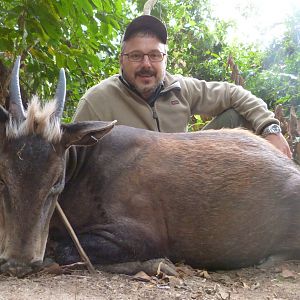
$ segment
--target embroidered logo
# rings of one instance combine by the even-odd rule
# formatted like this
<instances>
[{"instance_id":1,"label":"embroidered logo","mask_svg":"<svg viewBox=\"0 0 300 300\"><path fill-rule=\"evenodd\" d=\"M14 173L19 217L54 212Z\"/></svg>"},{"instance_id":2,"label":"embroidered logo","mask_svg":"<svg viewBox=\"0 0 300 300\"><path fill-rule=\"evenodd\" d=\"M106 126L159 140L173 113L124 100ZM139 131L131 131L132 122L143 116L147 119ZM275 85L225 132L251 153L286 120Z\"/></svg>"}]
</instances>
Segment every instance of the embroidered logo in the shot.
<instances>
[{"instance_id":1,"label":"embroidered logo","mask_svg":"<svg viewBox=\"0 0 300 300\"><path fill-rule=\"evenodd\" d=\"M179 104L179 100L175 99L177 100L171 100L171 104L174 105L175 105Z\"/></svg>"}]
</instances>

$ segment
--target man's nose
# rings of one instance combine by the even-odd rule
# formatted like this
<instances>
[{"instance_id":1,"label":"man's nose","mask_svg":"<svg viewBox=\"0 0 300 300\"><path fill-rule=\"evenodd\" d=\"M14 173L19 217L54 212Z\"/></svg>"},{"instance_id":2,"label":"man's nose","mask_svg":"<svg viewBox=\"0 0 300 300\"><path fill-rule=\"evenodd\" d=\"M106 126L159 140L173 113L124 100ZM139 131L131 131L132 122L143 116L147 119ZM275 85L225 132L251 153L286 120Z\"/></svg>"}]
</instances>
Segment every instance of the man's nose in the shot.
<instances>
[{"instance_id":1,"label":"man's nose","mask_svg":"<svg viewBox=\"0 0 300 300\"><path fill-rule=\"evenodd\" d=\"M142 61L143 66L144 65L151 65L151 62L149 56L146 54L145 53Z\"/></svg>"}]
</instances>

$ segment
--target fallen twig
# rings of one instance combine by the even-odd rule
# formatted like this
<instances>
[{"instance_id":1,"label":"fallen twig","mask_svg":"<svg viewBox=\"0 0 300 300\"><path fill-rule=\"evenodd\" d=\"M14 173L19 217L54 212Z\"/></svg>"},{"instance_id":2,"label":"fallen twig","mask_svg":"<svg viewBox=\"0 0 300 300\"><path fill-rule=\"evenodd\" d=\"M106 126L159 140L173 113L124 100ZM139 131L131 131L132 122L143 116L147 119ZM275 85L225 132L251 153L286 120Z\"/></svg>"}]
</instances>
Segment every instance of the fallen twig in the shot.
<instances>
[{"instance_id":1,"label":"fallen twig","mask_svg":"<svg viewBox=\"0 0 300 300\"><path fill-rule=\"evenodd\" d=\"M73 241L78 251L80 256L85 264L86 264L87 268L91 274L96 274L96 270L95 269L91 263L90 260L86 254L79 241L72 227L58 202L56 202L56 208L58 212L61 217L63 222Z\"/></svg>"}]
</instances>

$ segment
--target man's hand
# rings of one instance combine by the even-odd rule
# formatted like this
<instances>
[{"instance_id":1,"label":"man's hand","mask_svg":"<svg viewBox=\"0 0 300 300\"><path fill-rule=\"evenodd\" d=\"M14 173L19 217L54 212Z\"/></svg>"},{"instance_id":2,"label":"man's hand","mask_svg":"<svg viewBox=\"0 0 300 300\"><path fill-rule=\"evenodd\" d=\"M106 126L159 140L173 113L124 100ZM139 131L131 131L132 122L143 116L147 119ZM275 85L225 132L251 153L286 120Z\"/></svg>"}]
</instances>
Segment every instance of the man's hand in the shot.
<instances>
[{"instance_id":1,"label":"man's hand","mask_svg":"<svg viewBox=\"0 0 300 300\"><path fill-rule=\"evenodd\" d=\"M265 137L266 141L267 140L274 146L291 159L292 158L292 154L289 146L286 140L282 134L281 133L279 134L270 134Z\"/></svg>"}]
</instances>

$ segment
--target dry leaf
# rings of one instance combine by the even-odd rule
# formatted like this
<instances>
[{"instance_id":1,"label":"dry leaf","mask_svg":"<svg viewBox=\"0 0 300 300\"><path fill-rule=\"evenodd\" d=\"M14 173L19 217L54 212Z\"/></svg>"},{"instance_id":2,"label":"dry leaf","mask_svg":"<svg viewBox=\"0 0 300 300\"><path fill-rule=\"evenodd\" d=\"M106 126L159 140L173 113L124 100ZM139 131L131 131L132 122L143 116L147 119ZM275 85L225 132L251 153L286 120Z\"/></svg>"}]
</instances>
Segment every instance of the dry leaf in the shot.
<instances>
[{"instance_id":1,"label":"dry leaf","mask_svg":"<svg viewBox=\"0 0 300 300\"><path fill-rule=\"evenodd\" d=\"M59 264L55 263L52 263L48 265L42 269L39 273L41 274L45 274L45 273L49 274L60 275L64 273L64 271Z\"/></svg>"},{"instance_id":2,"label":"dry leaf","mask_svg":"<svg viewBox=\"0 0 300 300\"><path fill-rule=\"evenodd\" d=\"M149 282L153 281L153 278L145 273L146 272L141 271L139 272L133 276L133 278L140 281Z\"/></svg>"},{"instance_id":3,"label":"dry leaf","mask_svg":"<svg viewBox=\"0 0 300 300\"><path fill-rule=\"evenodd\" d=\"M77 262L72 264L66 265L62 265L61 267L65 273L66 272L73 270L85 270L86 268L86 264L83 262Z\"/></svg>"},{"instance_id":4,"label":"dry leaf","mask_svg":"<svg viewBox=\"0 0 300 300\"><path fill-rule=\"evenodd\" d=\"M257 282L252 285L251 286L251 290L254 290L260 287L260 283L258 282Z\"/></svg>"},{"instance_id":5,"label":"dry leaf","mask_svg":"<svg viewBox=\"0 0 300 300\"><path fill-rule=\"evenodd\" d=\"M219 293L220 298L224 300L229 299L230 299L230 293L222 290L219 290L218 295Z\"/></svg>"},{"instance_id":6,"label":"dry leaf","mask_svg":"<svg viewBox=\"0 0 300 300\"><path fill-rule=\"evenodd\" d=\"M216 278L214 278L215 282L217 278L217 281L223 284L232 284L233 281L231 277L227 275L223 274L221 275Z\"/></svg>"},{"instance_id":7,"label":"dry leaf","mask_svg":"<svg viewBox=\"0 0 300 300\"><path fill-rule=\"evenodd\" d=\"M191 267L187 265L178 265L180 266L176 266L176 270L179 274L183 275L192 276L194 275L196 271Z\"/></svg>"},{"instance_id":8,"label":"dry leaf","mask_svg":"<svg viewBox=\"0 0 300 300\"><path fill-rule=\"evenodd\" d=\"M297 273L296 273L293 271L287 269L283 269L280 275L284 278L291 278L295 279L297 277Z\"/></svg>"},{"instance_id":9,"label":"dry leaf","mask_svg":"<svg viewBox=\"0 0 300 300\"><path fill-rule=\"evenodd\" d=\"M170 289L170 286L166 284L157 284L157 286L156 284L157 288L162 289Z\"/></svg>"},{"instance_id":10,"label":"dry leaf","mask_svg":"<svg viewBox=\"0 0 300 300\"><path fill-rule=\"evenodd\" d=\"M170 277L169 278L169 285L173 287L175 287L173 286L179 287L183 285L184 285L184 281L181 279L177 277L172 276Z\"/></svg>"},{"instance_id":11,"label":"dry leaf","mask_svg":"<svg viewBox=\"0 0 300 300\"><path fill-rule=\"evenodd\" d=\"M205 278L206 279L210 279L211 277L207 271L205 270L204 270L200 272L199 275L201 277Z\"/></svg>"}]
</instances>

